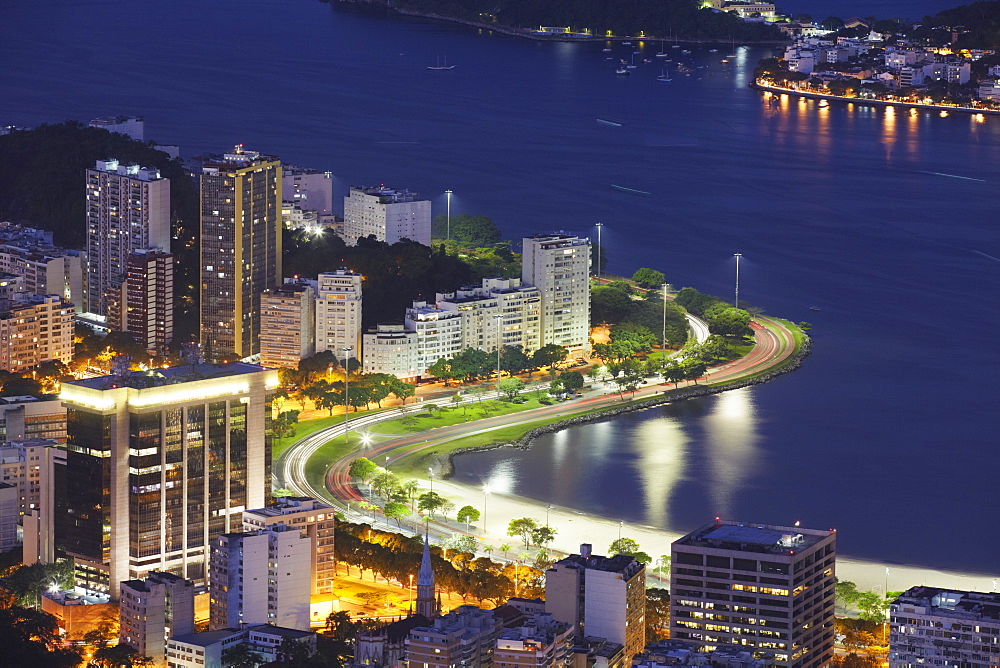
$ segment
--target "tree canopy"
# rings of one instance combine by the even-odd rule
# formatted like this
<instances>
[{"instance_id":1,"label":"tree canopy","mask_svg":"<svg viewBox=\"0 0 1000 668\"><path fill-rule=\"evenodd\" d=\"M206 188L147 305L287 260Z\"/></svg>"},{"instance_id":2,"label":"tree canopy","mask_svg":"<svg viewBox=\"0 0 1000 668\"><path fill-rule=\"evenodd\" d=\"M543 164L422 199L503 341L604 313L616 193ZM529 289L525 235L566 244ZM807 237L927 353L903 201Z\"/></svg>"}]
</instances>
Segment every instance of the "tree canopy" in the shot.
<instances>
[{"instance_id":1,"label":"tree canopy","mask_svg":"<svg viewBox=\"0 0 1000 668\"><path fill-rule=\"evenodd\" d=\"M485 216L474 216L466 214L451 215L450 222L450 238L455 240L461 244L476 247L487 247L492 246L502 240L502 233L493 220ZM449 232L448 217L443 214L438 214L432 221L432 237L441 240L446 239Z\"/></svg>"}]
</instances>

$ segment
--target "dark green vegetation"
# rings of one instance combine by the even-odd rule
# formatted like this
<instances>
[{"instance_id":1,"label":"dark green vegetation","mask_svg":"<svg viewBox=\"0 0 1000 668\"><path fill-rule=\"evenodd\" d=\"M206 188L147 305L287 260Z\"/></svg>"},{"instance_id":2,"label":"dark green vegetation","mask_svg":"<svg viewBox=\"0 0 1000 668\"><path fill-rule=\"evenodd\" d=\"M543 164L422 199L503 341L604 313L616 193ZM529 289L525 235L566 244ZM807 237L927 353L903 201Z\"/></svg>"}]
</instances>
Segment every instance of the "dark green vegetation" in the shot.
<instances>
[{"instance_id":1,"label":"dark green vegetation","mask_svg":"<svg viewBox=\"0 0 1000 668\"><path fill-rule=\"evenodd\" d=\"M749 327L751 315L747 310L735 308L730 304L710 295L703 294L692 288L688 287L680 290L677 295L675 301L693 314L701 317L708 323L710 333L728 337L742 337L751 335Z\"/></svg>"},{"instance_id":2,"label":"dark green vegetation","mask_svg":"<svg viewBox=\"0 0 1000 668\"><path fill-rule=\"evenodd\" d=\"M700 0L582 0L554 2L538 2L534 0L393 0L391 6L402 11L437 16L513 29L526 28L536 29L540 26L571 26L574 31L589 31L602 37L609 30L615 35L653 35L663 38L674 36L686 39L709 39L750 41L784 39L778 29L768 24L743 22L732 14L702 9ZM376 0L373 4L386 5L386 0Z\"/></svg>"},{"instance_id":3,"label":"dark green vegetation","mask_svg":"<svg viewBox=\"0 0 1000 668\"><path fill-rule=\"evenodd\" d=\"M924 18L919 27L913 29L910 35L917 39L926 39L932 44L943 44L951 42L952 32L958 32L958 38L953 47L961 49L993 49L1000 48L1000 0L991 0L961 6L941 11L936 15Z\"/></svg>"},{"instance_id":4,"label":"dark green vegetation","mask_svg":"<svg viewBox=\"0 0 1000 668\"><path fill-rule=\"evenodd\" d=\"M482 247L491 246L502 241L502 233L491 218L483 216L474 216L466 214L453 215L450 219L450 226L447 215L439 214L432 220L432 237L437 240L454 240L463 246Z\"/></svg>"},{"instance_id":5,"label":"dark green vegetation","mask_svg":"<svg viewBox=\"0 0 1000 668\"><path fill-rule=\"evenodd\" d=\"M681 345L687 340L687 325L684 310L669 300L664 307L662 291L653 289L643 292L638 291L629 283L622 281L613 281L607 284L593 287L591 297L591 321L593 325L605 324L612 327L612 340L616 339L614 328L618 328L618 338L627 333L632 334L637 332L652 335L657 343L663 334L664 313L666 313L666 345L675 347ZM664 275L660 272L655 272L660 278Z\"/></svg>"}]
</instances>

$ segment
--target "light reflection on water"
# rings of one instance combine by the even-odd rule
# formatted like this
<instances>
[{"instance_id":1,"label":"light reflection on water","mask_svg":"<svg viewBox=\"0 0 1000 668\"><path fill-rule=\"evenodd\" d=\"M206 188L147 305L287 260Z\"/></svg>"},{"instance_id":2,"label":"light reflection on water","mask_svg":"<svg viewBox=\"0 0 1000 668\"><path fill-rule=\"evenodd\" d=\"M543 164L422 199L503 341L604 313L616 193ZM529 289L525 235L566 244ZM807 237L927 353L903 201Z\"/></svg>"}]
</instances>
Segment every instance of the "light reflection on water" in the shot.
<instances>
[{"instance_id":1,"label":"light reflection on water","mask_svg":"<svg viewBox=\"0 0 1000 668\"><path fill-rule=\"evenodd\" d=\"M757 444L760 438L757 432L756 416L751 392L748 387L719 394L712 407L712 412L702 420L705 432L705 449L708 456L707 466L711 483L711 493L715 514L726 516L736 515L736 500L746 481L754 471L759 460Z\"/></svg>"}]
</instances>

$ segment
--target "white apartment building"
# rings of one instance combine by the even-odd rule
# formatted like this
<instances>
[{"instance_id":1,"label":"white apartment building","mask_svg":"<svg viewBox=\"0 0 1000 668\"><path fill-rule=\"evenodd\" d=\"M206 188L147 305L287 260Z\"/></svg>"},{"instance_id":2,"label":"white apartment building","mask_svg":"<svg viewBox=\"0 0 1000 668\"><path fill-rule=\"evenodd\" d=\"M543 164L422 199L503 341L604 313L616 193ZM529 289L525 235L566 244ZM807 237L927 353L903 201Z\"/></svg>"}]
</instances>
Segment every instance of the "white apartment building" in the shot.
<instances>
[{"instance_id":1,"label":"white apartment building","mask_svg":"<svg viewBox=\"0 0 1000 668\"><path fill-rule=\"evenodd\" d=\"M978 95L980 99L994 101L994 102L1000 100L1000 79L995 79L981 79L978 90Z\"/></svg>"},{"instance_id":2,"label":"white apartment building","mask_svg":"<svg viewBox=\"0 0 1000 668\"><path fill-rule=\"evenodd\" d=\"M43 362L53 360L70 363L73 353L73 318L75 311L73 305L66 302L58 295L17 293L13 300L0 300L0 369L19 373L36 367Z\"/></svg>"},{"instance_id":3,"label":"white apartment building","mask_svg":"<svg viewBox=\"0 0 1000 668\"><path fill-rule=\"evenodd\" d=\"M557 620L574 626L578 638L601 638L624 646L627 658L641 652L645 642L645 566L626 554L610 557L593 555L591 545L583 544L579 555L572 555L555 563L545 574L545 610Z\"/></svg>"},{"instance_id":4,"label":"white apartment building","mask_svg":"<svg viewBox=\"0 0 1000 668\"><path fill-rule=\"evenodd\" d=\"M310 571L312 579L311 594L316 595L333 593L336 568L334 537L336 518L332 507L315 499L304 497L277 497L269 507L243 511L243 529L247 532L265 529L277 524L283 524L299 531L311 540L310 559Z\"/></svg>"},{"instance_id":5,"label":"white apartment building","mask_svg":"<svg viewBox=\"0 0 1000 668\"><path fill-rule=\"evenodd\" d=\"M212 540L209 572L211 629L238 628L246 624L272 624L305 631L310 629L311 552L312 540L297 529L280 523L256 531L224 534Z\"/></svg>"},{"instance_id":6,"label":"white apartment building","mask_svg":"<svg viewBox=\"0 0 1000 668\"><path fill-rule=\"evenodd\" d=\"M34 396L0 397L0 443L36 439L52 439L61 443L66 443L66 408L56 399L48 395Z\"/></svg>"},{"instance_id":7,"label":"white apartment building","mask_svg":"<svg viewBox=\"0 0 1000 668\"><path fill-rule=\"evenodd\" d=\"M80 306L83 302L83 278L82 259L79 251L65 250L53 247L37 247L8 244L0 245L0 273L9 273L22 278L16 290L37 294L57 294L67 301Z\"/></svg>"},{"instance_id":8,"label":"white apartment building","mask_svg":"<svg viewBox=\"0 0 1000 668\"><path fill-rule=\"evenodd\" d=\"M297 368L300 361L315 354L315 282L299 279L286 279L285 283L265 290L260 297L260 365L267 367Z\"/></svg>"},{"instance_id":9,"label":"white apartment building","mask_svg":"<svg viewBox=\"0 0 1000 668\"><path fill-rule=\"evenodd\" d=\"M176 575L153 571L143 580L130 580L122 582L120 588L120 626L119 637L121 642L137 650L140 655L153 658L153 668L168 668L166 649L167 640L172 637L194 633L194 584Z\"/></svg>"},{"instance_id":10,"label":"white apartment building","mask_svg":"<svg viewBox=\"0 0 1000 668\"><path fill-rule=\"evenodd\" d=\"M590 280L591 244L589 240L566 234L531 236L523 239L522 281L539 289L542 308L540 345L556 344L565 347L572 354L584 353L589 350L590 312Z\"/></svg>"},{"instance_id":11,"label":"white apartment building","mask_svg":"<svg viewBox=\"0 0 1000 668\"><path fill-rule=\"evenodd\" d=\"M365 333L363 337L364 346L363 365L363 373L384 373L393 375L407 382L415 382L426 371L418 366L417 334L401 324L379 324L375 329Z\"/></svg>"},{"instance_id":12,"label":"white apartment building","mask_svg":"<svg viewBox=\"0 0 1000 668\"><path fill-rule=\"evenodd\" d=\"M914 668L926 666L944 666L950 668L993 668L1000 665L1000 594L950 590L924 586L911 587L890 605L890 638L889 661L890 668Z\"/></svg>"},{"instance_id":13,"label":"white apartment building","mask_svg":"<svg viewBox=\"0 0 1000 668\"><path fill-rule=\"evenodd\" d=\"M144 119L140 117L120 115L115 117L108 117L92 119L89 123L89 127L105 129L107 131L126 135L135 140L140 141L144 141Z\"/></svg>"},{"instance_id":14,"label":"white apartment building","mask_svg":"<svg viewBox=\"0 0 1000 668\"><path fill-rule=\"evenodd\" d=\"M406 640L406 657L408 665L415 668L453 668L459 666L466 668L490 668L493 664L493 654L502 629L502 622L491 611L464 604L443 617L434 618L432 625L412 628Z\"/></svg>"},{"instance_id":15,"label":"white apartment building","mask_svg":"<svg viewBox=\"0 0 1000 668\"><path fill-rule=\"evenodd\" d=\"M306 170L289 165L285 165L282 187L282 199L297 206L304 211L313 211L320 215L333 213L332 209L333 197L333 181L331 172L321 172L310 170Z\"/></svg>"},{"instance_id":16,"label":"white apartment building","mask_svg":"<svg viewBox=\"0 0 1000 668\"><path fill-rule=\"evenodd\" d=\"M934 81L944 81L950 83L954 83L963 84L968 83L971 77L971 64L968 62L936 62L923 66L923 73L925 78Z\"/></svg>"},{"instance_id":17,"label":"white apartment building","mask_svg":"<svg viewBox=\"0 0 1000 668\"><path fill-rule=\"evenodd\" d=\"M37 562L54 563L56 538L69 518L60 504L61 490L65 489L67 452L57 441L50 439L36 439L9 443L3 448L4 458L3 471L4 481L18 486L22 531L22 563L29 565Z\"/></svg>"},{"instance_id":18,"label":"white apartment building","mask_svg":"<svg viewBox=\"0 0 1000 668\"><path fill-rule=\"evenodd\" d=\"M333 351L338 360L342 360L345 354L344 349L349 347L352 351L351 356L358 360L362 359L361 338L362 310L362 288L363 278L360 274L343 269L319 274L317 278L315 328L316 352Z\"/></svg>"},{"instance_id":19,"label":"white apartment building","mask_svg":"<svg viewBox=\"0 0 1000 668\"><path fill-rule=\"evenodd\" d=\"M415 301L412 306L406 310L405 321L405 328L415 333L416 345L416 367L420 375L426 375L426 369L441 358L450 358L462 351L463 331L462 317L459 313L438 308L421 301Z\"/></svg>"},{"instance_id":20,"label":"white apartment building","mask_svg":"<svg viewBox=\"0 0 1000 668\"><path fill-rule=\"evenodd\" d=\"M131 253L141 249L153 249L170 252L170 183L155 168L143 168L136 165L121 166L117 159L98 160L94 168L86 170L86 217L87 233L85 275L86 300L80 310L103 316L107 315L109 297L114 298L113 286L124 279L126 271L126 259Z\"/></svg>"},{"instance_id":21,"label":"white apartment building","mask_svg":"<svg viewBox=\"0 0 1000 668\"><path fill-rule=\"evenodd\" d=\"M226 668L222 661L222 653L235 645L244 645L251 651L260 656L266 665L279 659L279 648L286 639L305 644L311 655L316 649L316 633L269 625L258 625L244 628L230 628L207 631L174 637L167 642L167 652L168 668Z\"/></svg>"},{"instance_id":22,"label":"white apartment building","mask_svg":"<svg viewBox=\"0 0 1000 668\"><path fill-rule=\"evenodd\" d=\"M522 284L520 279L487 278L482 280L482 286L463 287L455 292L437 294L437 308L459 313L462 318L462 350L470 347L486 350L494 349L498 346L520 346L528 355L540 347L541 296L537 287Z\"/></svg>"},{"instance_id":23,"label":"white apartment building","mask_svg":"<svg viewBox=\"0 0 1000 668\"><path fill-rule=\"evenodd\" d=\"M392 244L405 238L429 246L431 239L431 202L419 199L419 194L404 190L395 190L385 186L367 187L352 186L348 195L344 200L344 240L350 245L356 244L358 238L373 235L377 240Z\"/></svg>"},{"instance_id":24,"label":"white apartment building","mask_svg":"<svg viewBox=\"0 0 1000 668\"><path fill-rule=\"evenodd\" d=\"M574 641L574 628L572 624L557 621L551 613L534 613L517 627L504 629L497 641L493 659L494 664L507 668L563 668L571 665Z\"/></svg>"}]
</instances>

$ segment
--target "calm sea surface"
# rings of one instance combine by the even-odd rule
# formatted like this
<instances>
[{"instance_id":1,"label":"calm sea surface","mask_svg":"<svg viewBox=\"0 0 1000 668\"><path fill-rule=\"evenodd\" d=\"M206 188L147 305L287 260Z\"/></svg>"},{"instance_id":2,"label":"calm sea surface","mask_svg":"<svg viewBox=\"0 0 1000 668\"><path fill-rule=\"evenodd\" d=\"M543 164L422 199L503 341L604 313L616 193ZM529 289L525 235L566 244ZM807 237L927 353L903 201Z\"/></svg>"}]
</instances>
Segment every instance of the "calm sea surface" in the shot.
<instances>
[{"instance_id":1,"label":"calm sea surface","mask_svg":"<svg viewBox=\"0 0 1000 668\"><path fill-rule=\"evenodd\" d=\"M661 268L672 283L728 296L733 288L733 252L742 252L741 298L776 315L814 323L815 351L800 370L763 386L577 428L540 440L530 452L500 450L459 458L459 480L487 480L532 498L684 531L714 516L838 529L843 552L857 556L991 572L1000 570L1000 445L998 335L1000 331L1000 239L995 198L1000 177L1000 118L947 117L787 100L771 102L746 87L752 64L766 51L742 48L729 66L719 62L732 46L692 54L697 74L659 83L658 43L643 45L633 77L615 77L614 62L633 55L622 45L606 55L600 45L537 43L436 24L352 13L310 0L197 2L9 0L0 22L0 122L28 125L127 112L146 116L148 139L180 145L185 155L224 150L236 143L335 173L337 188L382 182L423 192L444 212L444 189L454 189L453 211L489 215L511 236L558 229L594 236L600 220L612 271ZM428 71L439 55L458 66L451 72Z\"/></svg>"}]
</instances>

